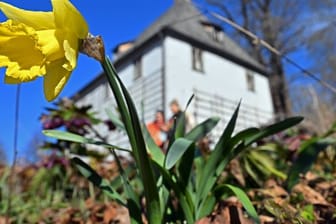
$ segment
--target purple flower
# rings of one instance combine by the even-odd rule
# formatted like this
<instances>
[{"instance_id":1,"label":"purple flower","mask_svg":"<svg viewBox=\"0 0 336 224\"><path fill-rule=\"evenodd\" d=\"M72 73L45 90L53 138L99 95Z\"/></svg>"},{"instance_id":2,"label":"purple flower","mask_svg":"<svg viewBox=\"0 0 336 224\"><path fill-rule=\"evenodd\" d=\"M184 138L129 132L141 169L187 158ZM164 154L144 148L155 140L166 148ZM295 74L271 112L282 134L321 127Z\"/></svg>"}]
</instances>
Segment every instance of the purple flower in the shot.
<instances>
[{"instance_id":1,"label":"purple flower","mask_svg":"<svg viewBox=\"0 0 336 224\"><path fill-rule=\"evenodd\" d=\"M60 127L64 125L64 120L60 116L56 116L49 118L51 117L45 116L41 119L43 129L55 129Z\"/></svg>"},{"instance_id":2,"label":"purple flower","mask_svg":"<svg viewBox=\"0 0 336 224\"><path fill-rule=\"evenodd\" d=\"M57 165L60 165L65 167L69 165L69 160L64 157L55 155L56 154L52 154L51 156L45 158L42 163L42 166L48 169L52 168Z\"/></svg>"},{"instance_id":3,"label":"purple flower","mask_svg":"<svg viewBox=\"0 0 336 224\"><path fill-rule=\"evenodd\" d=\"M115 130L116 128L115 124L110 120L106 120L105 119L104 124L107 125L108 129L111 131Z\"/></svg>"},{"instance_id":4,"label":"purple flower","mask_svg":"<svg viewBox=\"0 0 336 224\"><path fill-rule=\"evenodd\" d=\"M72 126L76 127L77 128L81 128L87 125L89 126L91 125L91 121L90 123L89 119L85 118L75 118L70 121Z\"/></svg>"}]
</instances>

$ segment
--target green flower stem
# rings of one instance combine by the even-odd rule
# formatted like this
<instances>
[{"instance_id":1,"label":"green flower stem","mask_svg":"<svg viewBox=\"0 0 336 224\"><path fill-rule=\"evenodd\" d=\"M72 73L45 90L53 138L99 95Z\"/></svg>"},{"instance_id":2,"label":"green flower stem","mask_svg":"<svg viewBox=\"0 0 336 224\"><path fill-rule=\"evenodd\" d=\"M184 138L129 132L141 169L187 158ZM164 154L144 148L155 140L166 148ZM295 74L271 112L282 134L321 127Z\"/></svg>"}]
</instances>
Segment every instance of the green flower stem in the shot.
<instances>
[{"instance_id":1,"label":"green flower stem","mask_svg":"<svg viewBox=\"0 0 336 224\"><path fill-rule=\"evenodd\" d=\"M147 153L145 141L144 141L138 116L136 112L134 104L128 92L118 76L116 71L110 61L106 56L105 60L101 63L104 70L112 91L114 94L126 131L127 132L132 149L134 157L140 172L142 179L145 193L147 212L148 210L148 221L152 224L161 223L162 221L158 191L152 167L149 159Z\"/></svg>"},{"instance_id":2,"label":"green flower stem","mask_svg":"<svg viewBox=\"0 0 336 224\"><path fill-rule=\"evenodd\" d=\"M167 185L167 189L171 189L175 192L178 199L181 207L184 213L186 221L188 224L191 223L195 223L195 220L192 209L192 205L188 203L188 198L190 198L190 195L185 191L184 193L182 189L181 190L179 184L174 181L173 179L174 179L171 175L168 170L167 170L163 167L157 164L156 165L156 166L160 172L161 173L166 185Z\"/></svg>"}]
</instances>

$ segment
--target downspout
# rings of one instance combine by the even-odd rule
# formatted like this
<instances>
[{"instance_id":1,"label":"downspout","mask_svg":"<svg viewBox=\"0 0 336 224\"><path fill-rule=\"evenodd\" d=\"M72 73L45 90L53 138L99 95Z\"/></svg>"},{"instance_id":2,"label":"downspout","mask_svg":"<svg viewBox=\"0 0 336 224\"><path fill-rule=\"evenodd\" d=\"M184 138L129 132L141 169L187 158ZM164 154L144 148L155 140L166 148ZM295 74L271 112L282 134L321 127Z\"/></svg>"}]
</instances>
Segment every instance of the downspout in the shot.
<instances>
[{"instance_id":1,"label":"downspout","mask_svg":"<svg viewBox=\"0 0 336 224\"><path fill-rule=\"evenodd\" d=\"M166 51L164 41L164 35L162 30L161 30L158 35L162 46L161 55L161 64L162 62L161 69L161 77L162 81L161 82L162 100L162 109L164 112L164 114L167 114L166 107Z\"/></svg>"}]
</instances>

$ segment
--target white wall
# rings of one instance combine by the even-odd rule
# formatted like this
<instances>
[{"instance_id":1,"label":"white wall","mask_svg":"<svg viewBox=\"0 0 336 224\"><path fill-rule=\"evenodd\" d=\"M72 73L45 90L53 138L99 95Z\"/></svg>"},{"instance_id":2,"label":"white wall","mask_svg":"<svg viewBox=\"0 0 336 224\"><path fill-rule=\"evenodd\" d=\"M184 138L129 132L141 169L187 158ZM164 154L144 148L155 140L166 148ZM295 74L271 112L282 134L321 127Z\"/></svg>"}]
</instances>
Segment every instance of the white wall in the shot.
<instances>
[{"instance_id":1,"label":"white wall","mask_svg":"<svg viewBox=\"0 0 336 224\"><path fill-rule=\"evenodd\" d=\"M133 84L134 74L134 66L132 62L131 62L118 71L118 74L126 87L128 88L129 87Z\"/></svg>"},{"instance_id":2,"label":"white wall","mask_svg":"<svg viewBox=\"0 0 336 224\"><path fill-rule=\"evenodd\" d=\"M142 59L142 64L143 74L145 77L152 74L156 72L162 68L162 48L161 43L158 43L148 50L147 51L143 56Z\"/></svg>"},{"instance_id":3,"label":"white wall","mask_svg":"<svg viewBox=\"0 0 336 224\"><path fill-rule=\"evenodd\" d=\"M99 85L88 94L83 97L79 100L77 101L77 105L81 106L86 105L92 105L93 109L98 112L100 116L102 116L106 117L105 114L102 109L106 105L108 97L110 97L110 95L109 91L106 90L108 84L107 83L103 83Z\"/></svg>"},{"instance_id":4,"label":"white wall","mask_svg":"<svg viewBox=\"0 0 336 224\"><path fill-rule=\"evenodd\" d=\"M242 105L253 107L267 112L271 114L273 113L272 104L268 80L267 78L259 74L254 73L255 85L255 92L252 92L247 89L246 72L245 68L239 65L233 63L221 57L209 52L203 51L203 57L204 73L197 72L192 69L192 46L189 44L167 36L164 43L166 51L166 76L167 100L168 104L172 99L178 99L183 108L189 98L193 94L193 89L197 89L205 92L237 102L242 98ZM195 108L191 105L189 112L194 113ZM166 110L169 111L167 104Z\"/></svg>"},{"instance_id":5,"label":"white wall","mask_svg":"<svg viewBox=\"0 0 336 224\"><path fill-rule=\"evenodd\" d=\"M141 58L142 68L142 73L143 77L146 77L154 73L158 72L162 67L162 48L160 44L155 44L144 52ZM126 62L118 72L118 73L126 87L130 87L134 84L136 80L134 80L134 70L135 68L133 59L128 62Z\"/></svg>"}]
</instances>

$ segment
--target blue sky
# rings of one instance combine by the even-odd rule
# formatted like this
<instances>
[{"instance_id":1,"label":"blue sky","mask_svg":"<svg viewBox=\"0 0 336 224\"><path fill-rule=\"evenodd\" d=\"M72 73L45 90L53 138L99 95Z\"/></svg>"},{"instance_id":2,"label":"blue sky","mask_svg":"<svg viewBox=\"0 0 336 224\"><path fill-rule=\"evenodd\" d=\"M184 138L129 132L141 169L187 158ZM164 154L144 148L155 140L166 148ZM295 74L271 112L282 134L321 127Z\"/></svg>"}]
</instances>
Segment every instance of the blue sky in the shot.
<instances>
[{"instance_id":1,"label":"blue sky","mask_svg":"<svg viewBox=\"0 0 336 224\"><path fill-rule=\"evenodd\" d=\"M95 35L102 35L104 40L107 54L111 54L111 50L119 43L136 38L140 33L172 5L173 0L158 1L156 0L140 0L142 1L128 0L111 1L105 0L86 1L80 0L72 0L72 2L79 10L83 15L89 24L90 32ZM51 106L44 98L43 93L43 80L41 78L32 82L26 83L21 86L21 100L19 117L19 138L18 147L19 157L23 156L33 137L41 133L41 127L38 118L44 110L44 107ZM14 122L16 85L8 85L0 81L0 100L1 104L0 111L0 146L3 147L7 155L7 160L11 161L13 148ZM83 55L79 57L78 65L60 96L61 97L70 96L74 94L96 76L101 70L100 65L95 61ZM6 0L4 1L21 8L30 10L51 11L51 3L47 0L36 0L32 1L26 0ZM0 69L0 76L3 81L4 75L5 68ZM7 20L0 12L0 22Z\"/></svg>"}]
</instances>

